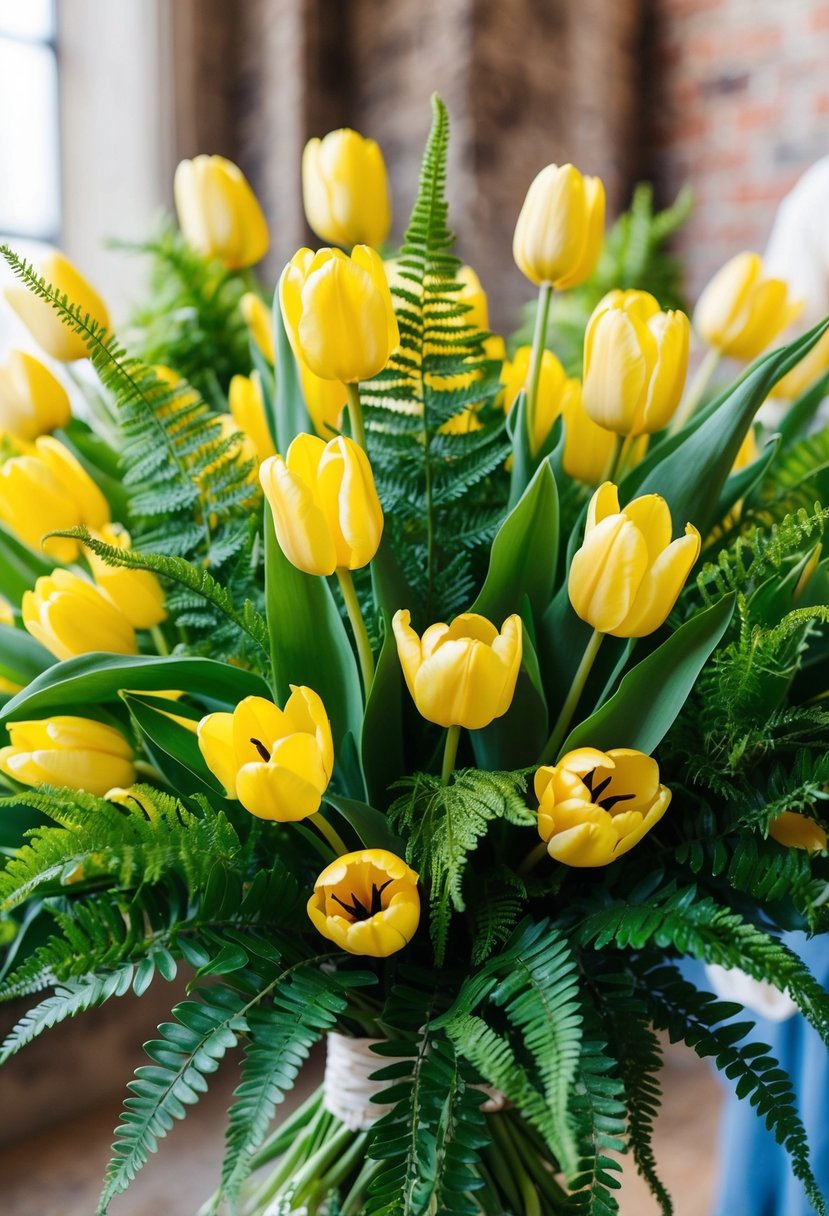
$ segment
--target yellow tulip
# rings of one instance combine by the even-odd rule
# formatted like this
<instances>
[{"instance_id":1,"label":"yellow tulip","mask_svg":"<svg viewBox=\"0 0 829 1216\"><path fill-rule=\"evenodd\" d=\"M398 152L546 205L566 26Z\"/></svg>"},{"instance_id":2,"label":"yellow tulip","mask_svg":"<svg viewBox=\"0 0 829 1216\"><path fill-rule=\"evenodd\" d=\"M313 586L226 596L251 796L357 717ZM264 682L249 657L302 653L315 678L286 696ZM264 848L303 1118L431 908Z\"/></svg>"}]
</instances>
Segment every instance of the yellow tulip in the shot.
<instances>
[{"instance_id":1,"label":"yellow tulip","mask_svg":"<svg viewBox=\"0 0 829 1216\"><path fill-rule=\"evenodd\" d=\"M320 697L309 687L291 685L291 694L283 710L262 697L250 696L240 702L232 713L212 713L203 718L198 725L198 744L208 767L223 785L229 798L237 799L250 813L260 818L282 822L301 820L317 812L333 771L334 755L330 724Z\"/></svg>"},{"instance_id":2,"label":"yellow tulip","mask_svg":"<svg viewBox=\"0 0 829 1216\"><path fill-rule=\"evenodd\" d=\"M827 852L829 845L826 832L814 818L795 812L782 812L769 824L769 836L778 843L786 847L806 850L812 852Z\"/></svg>"},{"instance_id":3,"label":"yellow tulip","mask_svg":"<svg viewBox=\"0 0 829 1216\"><path fill-rule=\"evenodd\" d=\"M382 849L366 849L341 856L322 871L315 883L314 892L307 905L308 916L322 935L350 954L383 958L397 952L408 944L417 929L420 916L420 901L417 887L418 875L393 853Z\"/></svg>"},{"instance_id":4,"label":"yellow tulip","mask_svg":"<svg viewBox=\"0 0 829 1216\"><path fill-rule=\"evenodd\" d=\"M578 390L578 382L567 377L562 364L552 352L545 349L543 353L531 442L533 455L539 451L570 396ZM532 350L530 346L523 346L517 350L513 360L504 363L501 374L501 382L504 386L503 407L506 414L510 412L521 390L526 389L530 370Z\"/></svg>"},{"instance_id":5,"label":"yellow tulip","mask_svg":"<svg viewBox=\"0 0 829 1216\"><path fill-rule=\"evenodd\" d=\"M272 511L277 540L284 554L293 565L309 574L330 575L338 568L353 570L367 566L377 551L383 531L383 516L368 458L360 447L348 437L340 436L326 443L316 435L300 434L291 442L285 460L279 455L267 459L260 468L260 481Z\"/></svg>"},{"instance_id":6,"label":"yellow tulip","mask_svg":"<svg viewBox=\"0 0 829 1216\"><path fill-rule=\"evenodd\" d=\"M829 332L823 334L816 344L792 370L777 383L772 391L772 396L793 402L807 391L829 368Z\"/></svg>"},{"instance_id":7,"label":"yellow tulip","mask_svg":"<svg viewBox=\"0 0 829 1216\"><path fill-rule=\"evenodd\" d=\"M70 401L65 389L44 364L24 351L13 351L4 365L0 366L0 430L28 443L45 433L67 424L71 415Z\"/></svg>"},{"instance_id":8,"label":"yellow tulip","mask_svg":"<svg viewBox=\"0 0 829 1216\"><path fill-rule=\"evenodd\" d=\"M687 523L684 537L672 541L672 523L669 508L660 495L648 494L633 500L620 511L617 486L605 481L595 492L589 504L583 544L572 559L568 583L570 601L577 615L598 631L620 637L643 637L661 627L673 607L700 552L700 535L693 525Z\"/></svg>"},{"instance_id":9,"label":"yellow tulip","mask_svg":"<svg viewBox=\"0 0 829 1216\"><path fill-rule=\"evenodd\" d=\"M602 246L605 203L604 186L599 178L583 176L571 163L561 166L550 164L540 171L529 188L516 225L513 243L513 253L516 264L525 276L536 285L549 284L559 291L577 285L589 277L595 267Z\"/></svg>"},{"instance_id":10,"label":"yellow tulip","mask_svg":"<svg viewBox=\"0 0 829 1216\"><path fill-rule=\"evenodd\" d=\"M58 361L67 362L85 358L88 352L83 338L65 323L50 302L37 296L26 287L11 287L6 289L6 297L40 347ZM54 290L67 296L70 304L78 306L82 314L88 314L90 319L104 330L109 328L109 315L105 304L101 298L64 255L56 251L43 258L39 267L39 273Z\"/></svg>"},{"instance_id":11,"label":"yellow tulip","mask_svg":"<svg viewBox=\"0 0 829 1216\"><path fill-rule=\"evenodd\" d=\"M607 752L585 747L567 753L556 765L538 768L534 784L538 805L538 829L550 857L573 867L595 867L609 864L633 848L662 817L671 801L671 791L660 783L658 765L651 757L631 749L612 749Z\"/></svg>"},{"instance_id":12,"label":"yellow tulip","mask_svg":"<svg viewBox=\"0 0 829 1216\"><path fill-rule=\"evenodd\" d=\"M251 339L269 364L273 366L276 362L272 310L255 292L247 292L240 299L240 309Z\"/></svg>"},{"instance_id":13,"label":"yellow tulip","mask_svg":"<svg viewBox=\"0 0 829 1216\"><path fill-rule=\"evenodd\" d=\"M343 410L347 402L347 389L341 381L322 379L313 372L300 359L298 366L303 395L307 409L317 435L327 439L340 430L341 426Z\"/></svg>"},{"instance_id":14,"label":"yellow tulip","mask_svg":"<svg viewBox=\"0 0 829 1216\"><path fill-rule=\"evenodd\" d=\"M257 461L261 462L276 452L265 412L265 404L261 380L258 372L254 371L250 377L235 375L231 380L229 390L229 401L230 413L240 432L249 437L255 450Z\"/></svg>"},{"instance_id":15,"label":"yellow tulip","mask_svg":"<svg viewBox=\"0 0 829 1216\"><path fill-rule=\"evenodd\" d=\"M561 410L564 422L564 444L562 464L565 473L570 477L587 485L596 486L608 472L616 449L616 439L614 433L595 423L585 409L583 402L580 381L572 380L568 382L572 386L563 399Z\"/></svg>"},{"instance_id":16,"label":"yellow tulip","mask_svg":"<svg viewBox=\"0 0 829 1216\"><path fill-rule=\"evenodd\" d=\"M268 227L258 200L240 169L232 162L220 156L199 155L192 160L182 160L176 169L174 181L174 196L181 231L185 241L204 256L218 259L229 269L239 269L251 266L263 258L269 247Z\"/></svg>"},{"instance_id":17,"label":"yellow tulip","mask_svg":"<svg viewBox=\"0 0 829 1216\"><path fill-rule=\"evenodd\" d=\"M50 532L85 525L93 529L99 529L109 522L109 507L102 493L71 452L57 440L48 435L36 439L34 453L13 457L0 466L0 520L12 528L22 540L32 548L40 548L43 537ZM73 561L80 551L79 543L73 539L52 538L43 545L47 552L58 561Z\"/></svg>"},{"instance_id":18,"label":"yellow tulip","mask_svg":"<svg viewBox=\"0 0 829 1216\"><path fill-rule=\"evenodd\" d=\"M367 245L356 245L349 258L338 249L323 249L315 253L303 247L285 267L279 283L279 299L287 334L295 356L320 378L351 383L371 379L383 369L399 341L398 327L383 263L378 254Z\"/></svg>"},{"instance_id":19,"label":"yellow tulip","mask_svg":"<svg viewBox=\"0 0 829 1216\"><path fill-rule=\"evenodd\" d=\"M166 619L165 596L158 579L151 571L110 565L92 551L87 551L86 556L96 584L135 629L151 629ZM94 534L96 538L113 547L126 550L131 548L131 536L119 525L107 525Z\"/></svg>"},{"instance_id":20,"label":"yellow tulip","mask_svg":"<svg viewBox=\"0 0 829 1216\"><path fill-rule=\"evenodd\" d=\"M365 138L353 130L346 128L329 132L323 139L313 138L306 143L302 160L302 184L305 213L310 228L326 243L347 247L362 244L379 247L387 237L391 224L391 207L387 172L381 150L374 140Z\"/></svg>"},{"instance_id":21,"label":"yellow tulip","mask_svg":"<svg viewBox=\"0 0 829 1216\"><path fill-rule=\"evenodd\" d=\"M56 569L52 575L39 578L33 590L24 592L22 603L22 622L30 634L60 660L97 651L122 654L135 654L137 650L135 632L127 617L101 590L85 579L64 569Z\"/></svg>"},{"instance_id":22,"label":"yellow tulip","mask_svg":"<svg viewBox=\"0 0 829 1216\"><path fill-rule=\"evenodd\" d=\"M780 279L764 277L762 258L757 253L744 252L735 256L720 269L702 292L694 314L694 327L706 343L723 355L745 360L752 360L762 353L801 311L802 303L794 303L789 299L787 283Z\"/></svg>"},{"instance_id":23,"label":"yellow tulip","mask_svg":"<svg viewBox=\"0 0 829 1216\"><path fill-rule=\"evenodd\" d=\"M114 786L130 786L135 778L132 748L119 731L98 721L72 716L58 716L51 719L8 723L11 744L0 749L0 770L26 785L48 784L82 790L95 795L102 795Z\"/></svg>"},{"instance_id":24,"label":"yellow tulip","mask_svg":"<svg viewBox=\"0 0 829 1216\"><path fill-rule=\"evenodd\" d=\"M459 726L479 730L507 712L511 704L522 659L523 625L516 613L506 619L500 633L490 621L475 613L461 613L451 624L437 623L429 627L420 638L411 627L409 610L398 610L392 622L400 660L407 686L418 710L423 717L444 727Z\"/></svg>"},{"instance_id":25,"label":"yellow tulip","mask_svg":"<svg viewBox=\"0 0 829 1216\"><path fill-rule=\"evenodd\" d=\"M684 387L688 364L690 325L684 313L677 311L661 312L655 298L647 292L613 290L602 299L591 316L585 333L583 395L584 406L594 422L621 435L652 434L666 426L678 406Z\"/></svg>"}]
</instances>

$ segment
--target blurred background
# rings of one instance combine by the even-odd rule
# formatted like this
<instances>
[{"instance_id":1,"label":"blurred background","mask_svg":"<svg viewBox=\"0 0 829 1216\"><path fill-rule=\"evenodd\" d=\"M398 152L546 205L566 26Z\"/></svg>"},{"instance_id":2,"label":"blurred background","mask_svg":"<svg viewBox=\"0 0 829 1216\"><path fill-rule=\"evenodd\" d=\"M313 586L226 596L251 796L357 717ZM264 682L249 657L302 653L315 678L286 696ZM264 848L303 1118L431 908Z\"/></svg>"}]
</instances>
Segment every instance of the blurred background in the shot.
<instances>
[{"instance_id":1,"label":"blurred background","mask_svg":"<svg viewBox=\"0 0 829 1216\"><path fill-rule=\"evenodd\" d=\"M741 249L764 249L777 205L804 169L829 150L829 2L825 0L491 0L20 0L0 0L0 238L33 257L45 246L59 244L108 301L117 322L146 288L143 260L106 241L137 242L151 234L172 204L172 175L179 158L218 152L238 162L261 199L271 226L272 248L261 274L270 283L298 246L311 240L301 208L300 157L306 138L346 124L379 141L390 169L395 215L393 239L400 237L411 205L434 89L445 97L453 122L449 197L460 255L477 269L488 293L493 328L512 329L531 290L511 260L512 231L527 185L545 163L570 161L605 180L611 219L628 205L636 182L652 181L657 205L667 206L687 184L693 192L693 211L673 240L689 301L721 263ZM139 1006L127 998L60 1030L27 1050L0 1075L0 1209L9 1216L87 1216L93 1209L125 1081L139 1059L141 1042L170 1008L171 992L152 990ZM666 1111L657 1140L680 1216L706 1216L714 1183L718 1087L703 1064L669 1055ZM206 1104L170 1140L130 1194L113 1206L115 1216L192 1213L215 1181L223 1111L235 1078L222 1072ZM634 1178L624 1185L624 1216L648 1216L654 1205ZM0 349L21 337L0 309ZM0 1007L0 1031L15 1021L22 1009Z\"/></svg>"}]
</instances>

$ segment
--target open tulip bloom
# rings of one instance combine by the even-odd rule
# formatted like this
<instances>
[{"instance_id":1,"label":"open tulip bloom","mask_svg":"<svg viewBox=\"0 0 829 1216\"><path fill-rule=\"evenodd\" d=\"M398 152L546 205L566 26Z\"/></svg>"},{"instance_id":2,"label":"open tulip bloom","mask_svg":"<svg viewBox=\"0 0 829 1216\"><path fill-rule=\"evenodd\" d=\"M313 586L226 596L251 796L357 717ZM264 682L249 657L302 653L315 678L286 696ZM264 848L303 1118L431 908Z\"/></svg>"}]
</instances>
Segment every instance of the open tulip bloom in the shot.
<instances>
[{"instance_id":1,"label":"open tulip bloom","mask_svg":"<svg viewBox=\"0 0 829 1216\"><path fill-rule=\"evenodd\" d=\"M99 1210L104 1213L204 1089L223 1054L240 1053L242 1082L231 1100L226 1158L204 1212L343 1212L342 1216L613 1213L616 1153L629 1149L667 1211L651 1162L660 1031L716 1060L792 1154L792 1169L818 1212L821 1182L779 1061L676 968L686 954L780 987L826 1040L829 997L780 938L784 928L826 931L829 559L823 546L826 436L814 421L828 325L769 350L790 312L787 295L749 254L724 269L699 302L695 326L716 352L761 359L704 406L698 377L685 388L690 324L675 300L630 288L616 238L603 249L604 187L569 164L542 169L516 218L514 260L540 293L533 331L501 339L487 331L494 290L454 256L444 200L448 115L438 99L416 202L400 250L381 261L390 219L385 164L376 143L345 129L310 142L302 162L306 215L328 248L298 250L274 285L254 282L250 268L267 250L268 221L240 169L216 156L183 162L174 185L181 232L167 235L132 355L97 330L109 324L102 301L59 254L44 281L12 252L14 305L50 358L90 358L87 406L71 419L62 386L42 362L19 353L0 369L0 711L3 842L0 896L3 941L14 937L0 997L39 994L3 1046L9 1056L52 1023L187 967L188 993L151 1039L118 1128ZM331 1046L320 1088L281 1122L278 1109L319 1039ZM779 381L799 397L772 444L755 417ZM650 283L675 283L654 234ZM582 284L566 301L566 333L549 297ZM573 337L584 350L584 380L572 376Z\"/></svg>"}]
</instances>

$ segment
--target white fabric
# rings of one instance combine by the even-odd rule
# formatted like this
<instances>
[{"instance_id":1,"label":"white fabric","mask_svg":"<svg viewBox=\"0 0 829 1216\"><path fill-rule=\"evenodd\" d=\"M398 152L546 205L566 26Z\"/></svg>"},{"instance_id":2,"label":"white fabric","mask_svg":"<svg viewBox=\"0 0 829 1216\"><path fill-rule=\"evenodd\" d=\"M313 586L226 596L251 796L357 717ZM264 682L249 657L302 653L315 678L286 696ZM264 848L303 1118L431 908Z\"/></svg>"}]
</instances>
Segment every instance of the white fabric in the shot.
<instances>
[{"instance_id":1,"label":"white fabric","mask_svg":"<svg viewBox=\"0 0 829 1216\"><path fill-rule=\"evenodd\" d=\"M706 965L706 973L715 994L724 1000L736 1002L770 1021L781 1022L791 1017L798 1011L798 1007L787 994L781 992L769 983L755 980L737 969L726 969L718 965Z\"/></svg>"}]
</instances>

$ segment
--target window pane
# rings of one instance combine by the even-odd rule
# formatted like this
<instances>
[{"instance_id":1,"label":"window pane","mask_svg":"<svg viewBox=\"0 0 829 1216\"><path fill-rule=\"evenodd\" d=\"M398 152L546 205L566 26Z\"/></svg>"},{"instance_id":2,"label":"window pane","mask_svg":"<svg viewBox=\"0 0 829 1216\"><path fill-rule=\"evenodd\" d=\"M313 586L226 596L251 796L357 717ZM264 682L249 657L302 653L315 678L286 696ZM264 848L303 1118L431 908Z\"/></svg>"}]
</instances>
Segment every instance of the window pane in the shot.
<instances>
[{"instance_id":1,"label":"window pane","mask_svg":"<svg viewBox=\"0 0 829 1216\"><path fill-rule=\"evenodd\" d=\"M55 56L49 48L0 38L0 230L43 239L54 238L59 225L59 154L57 112L57 80Z\"/></svg>"},{"instance_id":2,"label":"window pane","mask_svg":"<svg viewBox=\"0 0 829 1216\"><path fill-rule=\"evenodd\" d=\"M17 37L33 39L47 39L54 35L54 9L53 0L0 0L0 33L13 35Z\"/></svg>"}]
</instances>

